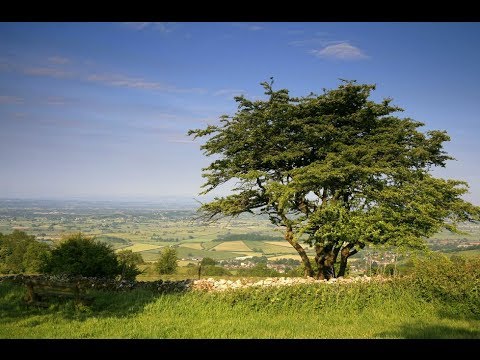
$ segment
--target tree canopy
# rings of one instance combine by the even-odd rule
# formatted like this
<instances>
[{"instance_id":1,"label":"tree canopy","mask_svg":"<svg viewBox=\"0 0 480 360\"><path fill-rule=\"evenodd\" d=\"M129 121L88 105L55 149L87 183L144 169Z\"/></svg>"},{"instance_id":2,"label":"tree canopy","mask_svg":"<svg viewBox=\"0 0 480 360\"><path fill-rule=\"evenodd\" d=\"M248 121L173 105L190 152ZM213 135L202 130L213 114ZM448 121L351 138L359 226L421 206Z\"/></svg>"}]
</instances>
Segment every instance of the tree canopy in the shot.
<instances>
[{"instance_id":1,"label":"tree canopy","mask_svg":"<svg viewBox=\"0 0 480 360\"><path fill-rule=\"evenodd\" d=\"M39 271L43 262L46 260L50 252L50 248L47 244L37 241L33 235L29 235L23 231L15 230L10 234L5 234L0 233L0 273L35 273Z\"/></svg>"},{"instance_id":2,"label":"tree canopy","mask_svg":"<svg viewBox=\"0 0 480 360\"><path fill-rule=\"evenodd\" d=\"M122 270L119 264L114 251L109 244L98 241L93 237L88 237L81 233L78 233L65 236L57 247L53 249L49 258L43 265L42 270L46 273L58 275L97 277L102 277L113 278L120 274Z\"/></svg>"},{"instance_id":3,"label":"tree canopy","mask_svg":"<svg viewBox=\"0 0 480 360\"><path fill-rule=\"evenodd\" d=\"M327 278L335 275L331 272L335 263L340 260L339 276L344 274L348 258L369 244L385 244L418 248L425 247L425 239L444 227L455 232L457 222L479 219L480 209L460 198L468 191L468 184L463 181L435 178L430 171L435 166L444 167L447 160L454 160L443 150L443 143L450 140L446 131L434 130L421 132L422 122L393 115L404 110L394 105L389 98L377 103L369 98L375 85L359 84L354 81L342 81L338 88L302 97L291 97L287 89L273 91L273 81L261 83L267 98L263 100L250 100L243 96L234 97L239 107L233 116L225 115L220 118L219 124L189 131L189 135L208 138L201 147L205 155L215 158L202 174L206 181L203 186L203 195L232 180L237 182L231 194L201 205L200 210L205 218L213 221L221 216L236 216L245 212L268 215L272 223L284 228L285 239L298 251L305 267L306 275ZM304 246L313 246L318 271L315 275Z\"/></svg>"},{"instance_id":4,"label":"tree canopy","mask_svg":"<svg viewBox=\"0 0 480 360\"><path fill-rule=\"evenodd\" d=\"M158 260L155 264L155 268L159 274L174 274L176 271L178 266L177 261L178 260L177 256L177 252L175 248L171 247L165 247L159 252L160 256Z\"/></svg>"}]
</instances>

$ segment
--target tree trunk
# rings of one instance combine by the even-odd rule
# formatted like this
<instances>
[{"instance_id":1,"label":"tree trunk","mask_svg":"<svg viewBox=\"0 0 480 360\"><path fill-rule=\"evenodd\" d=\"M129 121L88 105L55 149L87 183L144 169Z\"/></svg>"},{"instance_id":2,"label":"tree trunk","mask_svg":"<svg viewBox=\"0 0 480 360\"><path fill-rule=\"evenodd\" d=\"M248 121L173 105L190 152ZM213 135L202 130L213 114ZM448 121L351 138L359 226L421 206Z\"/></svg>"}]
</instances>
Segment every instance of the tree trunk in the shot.
<instances>
[{"instance_id":1,"label":"tree trunk","mask_svg":"<svg viewBox=\"0 0 480 360\"><path fill-rule=\"evenodd\" d=\"M316 245L316 255L315 260L318 267L316 278L320 280L328 279L336 277L335 270L334 266L337 260L338 254L340 250L340 247L327 247Z\"/></svg>"},{"instance_id":2,"label":"tree trunk","mask_svg":"<svg viewBox=\"0 0 480 360\"><path fill-rule=\"evenodd\" d=\"M341 252L340 267L339 271L338 276L345 276L347 266L348 258L353 255L357 253L359 251L356 249L349 251L355 246L352 244L348 244L348 245L342 248Z\"/></svg>"},{"instance_id":3,"label":"tree trunk","mask_svg":"<svg viewBox=\"0 0 480 360\"><path fill-rule=\"evenodd\" d=\"M309 259L305 251L301 245L296 241L294 240L293 231L291 227L287 226L287 229L285 233L285 239L293 246L300 256L304 265L305 269L304 277L305 276L313 277L314 273Z\"/></svg>"},{"instance_id":4,"label":"tree trunk","mask_svg":"<svg viewBox=\"0 0 480 360\"><path fill-rule=\"evenodd\" d=\"M340 266L338 276L344 277L346 272L348 257L349 257L350 249L347 247L343 247L340 253L341 255L340 262Z\"/></svg>"}]
</instances>

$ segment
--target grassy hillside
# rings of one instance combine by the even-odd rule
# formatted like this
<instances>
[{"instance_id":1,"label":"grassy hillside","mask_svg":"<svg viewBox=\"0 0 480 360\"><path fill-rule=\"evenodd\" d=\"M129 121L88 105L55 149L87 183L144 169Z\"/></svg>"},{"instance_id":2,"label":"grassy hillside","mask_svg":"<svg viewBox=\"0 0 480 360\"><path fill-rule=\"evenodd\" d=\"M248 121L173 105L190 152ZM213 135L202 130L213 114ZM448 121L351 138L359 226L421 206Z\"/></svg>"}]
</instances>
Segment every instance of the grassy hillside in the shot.
<instances>
[{"instance_id":1,"label":"grassy hillside","mask_svg":"<svg viewBox=\"0 0 480 360\"><path fill-rule=\"evenodd\" d=\"M480 281L480 258L461 258L453 259L434 253L429 258L416 259L413 273L407 276L367 282L306 284L273 288L246 288L224 292L210 292L190 291L179 294L160 294L144 290L136 290L129 292L94 292L95 300L90 306L77 306L71 302L61 303L52 302L48 309L32 307L24 304L25 287L0 282L0 338L239 338L469 338L480 339L480 299L478 292Z\"/></svg>"},{"instance_id":2,"label":"grassy hillside","mask_svg":"<svg viewBox=\"0 0 480 360\"><path fill-rule=\"evenodd\" d=\"M24 289L12 285L0 284L0 338L7 338L332 338L480 338L480 319L478 315L472 316L471 310L439 301L425 301L413 287L400 280L394 283L372 284L305 286L277 289L240 290L228 293L207 293L193 292L182 294L156 295L147 291L135 291L128 293L98 293L94 305L87 307L76 307L71 303L53 305L48 309L29 308L20 301Z\"/></svg>"}]
</instances>

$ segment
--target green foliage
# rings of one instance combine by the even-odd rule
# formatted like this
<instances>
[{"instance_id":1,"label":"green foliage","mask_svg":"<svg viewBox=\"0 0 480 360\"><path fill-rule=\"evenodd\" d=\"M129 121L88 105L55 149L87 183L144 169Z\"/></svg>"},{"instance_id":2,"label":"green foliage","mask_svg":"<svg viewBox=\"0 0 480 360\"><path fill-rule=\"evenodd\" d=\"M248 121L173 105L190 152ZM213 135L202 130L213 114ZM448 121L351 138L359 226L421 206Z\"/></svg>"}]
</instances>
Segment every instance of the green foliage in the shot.
<instances>
[{"instance_id":1,"label":"green foliage","mask_svg":"<svg viewBox=\"0 0 480 360\"><path fill-rule=\"evenodd\" d=\"M131 250L122 250L117 252L116 256L121 270L121 279L131 280L135 280L136 276L143 272L138 269L137 265L144 264L143 258L140 253L135 253Z\"/></svg>"},{"instance_id":2,"label":"green foliage","mask_svg":"<svg viewBox=\"0 0 480 360\"><path fill-rule=\"evenodd\" d=\"M202 259L200 263L203 268L203 266L212 265L216 265L217 263L217 261L209 257L206 257Z\"/></svg>"},{"instance_id":3,"label":"green foliage","mask_svg":"<svg viewBox=\"0 0 480 360\"><path fill-rule=\"evenodd\" d=\"M81 233L77 233L64 237L58 246L52 250L50 258L43 264L42 269L45 273L54 274L63 274L71 276L75 276L79 275L89 277L114 277L121 273L117 258L111 246L103 242L96 241L95 238L86 236Z\"/></svg>"},{"instance_id":4,"label":"green foliage","mask_svg":"<svg viewBox=\"0 0 480 360\"><path fill-rule=\"evenodd\" d=\"M0 232L0 273L6 274L11 273L35 273L39 272L42 264L49 257L50 249L47 244L36 241L34 236L28 235L23 231L15 230L10 234L4 235Z\"/></svg>"},{"instance_id":5,"label":"green foliage","mask_svg":"<svg viewBox=\"0 0 480 360\"><path fill-rule=\"evenodd\" d=\"M268 268L266 263L264 262L259 262L252 267L250 268L242 268L238 269L237 275L240 276L266 277L276 277L281 275L279 272L274 269Z\"/></svg>"},{"instance_id":6,"label":"green foliage","mask_svg":"<svg viewBox=\"0 0 480 360\"><path fill-rule=\"evenodd\" d=\"M424 124L411 119L397 117L393 114L402 110L387 99L377 103L369 99L375 86L345 80L337 89L324 90L323 94L296 98L290 97L287 89L273 91L272 83L262 82L267 100L248 100L243 96L235 97L239 110L232 116L224 115L220 120L220 125L189 131L194 137L208 137L202 148L206 156L214 156L216 160L202 170L205 178L203 195L232 179L238 184L227 197L218 197L199 208L206 219L215 220L222 216L236 216L245 212L267 215L272 223L284 227L286 237L303 258L307 273L313 274L312 266L299 242L301 238L316 248L319 275L335 263L340 249L344 249L344 261L369 244L386 244L408 248L425 248L425 239L439 231L443 227L456 232L456 223L480 218L480 209L460 198L469 188L464 181L437 179L431 173L431 168L437 166L444 167L447 160L453 159L443 149L443 143L450 140L445 131L434 130L425 132L419 130Z\"/></svg>"},{"instance_id":7,"label":"green foliage","mask_svg":"<svg viewBox=\"0 0 480 360\"><path fill-rule=\"evenodd\" d=\"M413 277L413 282L417 287L422 296L429 301L440 300L447 303L457 304L460 311L462 306L468 306L468 309L476 315L480 315L480 257L470 258L466 258L459 256L453 256L449 257L443 254L432 252L427 255L413 259L414 266L411 270Z\"/></svg>"},{"instance_id":8,"label":"green foliage","mask_svg":"<svg viewBox=\"0 0 480 360\"><path fill-rule=\"evenodd\" d=\"M160 253L160 259L156 262L155 267L158 273L163 275L164 274L174 274L176 271L178 266L177 261L178 260L177 255L176 249L172 247L165 247Z\"/></svg>"}]
</instances>

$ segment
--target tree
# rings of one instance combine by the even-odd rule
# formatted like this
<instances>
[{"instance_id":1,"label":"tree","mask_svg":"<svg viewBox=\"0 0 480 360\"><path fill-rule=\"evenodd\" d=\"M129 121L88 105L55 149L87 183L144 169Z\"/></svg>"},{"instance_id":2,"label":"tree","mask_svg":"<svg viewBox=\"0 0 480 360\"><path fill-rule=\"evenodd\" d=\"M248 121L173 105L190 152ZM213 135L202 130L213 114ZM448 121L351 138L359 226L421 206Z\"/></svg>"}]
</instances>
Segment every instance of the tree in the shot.
<instances>
[{"instance_id":1,"label":"tree","mask_svg":"<svg viewBox=\"0 0 480 360\"><path fill-rule=\"evenodd\" d=\"M37 241L34 236L18 230L14 230L11 234L4 234L0 233L0 273L35 273L40 271L41 265L48 256L50 252L50 248L47 244Z\"/></svg>"},{"instance_id":2,"label":"tree","mask_svg":"<svg viewBox=\"0 0 480 360\"><path fill-rule=\"evenodd\" d=\"M200 265L203 266L213 265L213 266L217 264L217 261L212 258L208 257L206 257L201 260Z\"/></svg>"},{"instance_id":3,"label":"tree","mask_svg":"<svg viewBox=\"0 0 480 360\"><path fill-rule=\"evenodd\" d=\"M122 250L116 253L117 258L121 271L121 279L131 280L135 280L136 276L143 272L138 269L137 265L143 264L144 262L142 257L140 253L135 253L131 250Z\"/></svg>"},{"instance_id":4,"label":"tree","mask_svg":"<svg viewBox=\"0 0 480 360\"><path fill-rule=\"evenodd\" d=\"M273 91L273 81L261 83L267 96L266 100L249 100L242 96L234 97L239 107L233 116L223 115L218 125L209 125L204 129L189 130L188 135L208 138L201 147L205 155L217 158L202 171L205 179L202 195L231 180L237 182L231 194L204 204L199 209L202 218L213 221L223 216L236 216L245 212L268 215L273 224L283 227L285 240L291 244L301 257L307 275L322 279L334 276L334 264L340 261L339 276L344 276L348 258L370 244L383 244L419 248L425 247L425 239L438 231L443 227L455 232L457 222L479 219L480 209L460 198L469 190L466 182L432 177L431 169L436 166L444 167L447 160L453 160L443 149L443 143L450 139L445 131L432 130L424 133L419 130L424 124L408 118L399 118L392 114L403 110L391 104L391 98L377 103L369 99L375 85L358 84L354 81L343 81L338 88L298 98L291 97L286 89ZM316 275L304 245L310 245L315 250Z\"/></svg>"},{"instance_id":5,"label":"tree","mask_svg":"<svg viewBox=\"0 0 480 360\"><path fill-rule=\"evenodd\" d=\"M80 232L64 237L58 246L52 250L51 255L47 262L43 266L43 272L53 274L62 274L72 276L101 277L113 278L121 273L121 269L118 262L117 257L110 245L99 241L96 241L94 237L88 237Z\"/></svg>"},{"instance_id":6,"label":"tree","mask_svg":"<svg viewBox=\"0 0 480 360\"><path fill-rule=\"evenodd\" d=\"M178 266L177 261L178 260L177 255L176 249L171 247L165 247L160 253L160 259L156 262L155 267L159 274L174 274L176 271Z\"/></svg>"}]
</instances>

